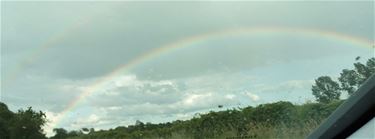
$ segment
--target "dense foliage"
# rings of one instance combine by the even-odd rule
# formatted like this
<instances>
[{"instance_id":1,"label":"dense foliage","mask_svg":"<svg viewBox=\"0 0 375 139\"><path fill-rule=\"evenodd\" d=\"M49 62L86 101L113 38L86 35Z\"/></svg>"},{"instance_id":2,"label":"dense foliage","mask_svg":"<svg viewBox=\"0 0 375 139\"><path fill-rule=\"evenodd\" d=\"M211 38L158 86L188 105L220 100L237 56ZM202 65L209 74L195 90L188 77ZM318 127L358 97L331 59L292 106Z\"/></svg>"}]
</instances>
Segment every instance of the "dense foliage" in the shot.
<instances>
[{"instance_id":1,"label":"dense foliage","mask_svg":"<svg viewBox=\"0 0 375 139\"><path fill-rule=\"evenodd\" d=\"M155 124L138 121L133 125L125 126L120 126L113 129L96 131L92 128L84 128L74 131L68 131L62 128L57 128L53 130L56 134L50 139L158 139L177 138L195 139L246 138L303 138L313 130L339 106L345 100L340 100L341 93L347 93L349 97L368 78L375 73L375 58L371 58L364 64L358 62L354 63L354 70L344 69L338 78L334 79L328 76L322 76L316 79L315 83L312 87L312 93L316 98L316 102L307 102L304 104L293 104L290 102L282 101L259 105L255 107L250 106L243 108L235 108L217 112L211 111L207 113L195 115L192 119L183 121L179 120L171 122ZM31 107L26 110L20 110L16 113L9 111L5 104L0 102L0 139L42 139L46 138L41 128L46 122L45 116L43 112L34 112Z\"/></svg>"},{"instance_id":2,"label":"dense foliage","mask_svg":"<svg viewBox=\"0 0 375 139\"><path fill-rule=\"evenodd\" d=\"M95 131L85 134L81 131L74 131L81 134L76 135L68 135L66 131L56 130L56 136L52 137L56 139L66 137L70 139L148 139L155 138L159 139L172 138L181 138L196 139L237 137L252 138L303 138L315 128L324 119L336 109L343 101L343 100L326 103L308 103L301 105L295 105L289 102L283 101L272 103L259 105L256 107L249 107L237 109L227 109L229 110L215 112L211 111L207 113L198 115L189 120L183 121L179 120L171 122L157 124L147 123L145 124L141 122L134 125L126 126L121 126L114 129Z\"/></svg>"},{"instance_id":3,"label":"dense foliage","mask_svg":"<svg viewBox=\"0 0 375 139\"><path fill-rule=\"evenodd\" d=\"M354 65L354 69L346 69L342 70L338 79L339 83L331 78L332 77L326 76L322 76L315 80L315 85L312 86L312 93L316 98L317 101L322 103L326 103L330 102L334 100L339 100L341 95L343 92L347 92L349 96L353 94L360 86L362 84L372 75L375 73L375 58L369 58L365 64L362 63L357 61L357 62L352 65ZM356 60L360 60L360 57L357 57Z\"/></svg>"},{"instance_id":4,"label":"dense foliage","mask_svg":"<svg viewBox=\"0 0 375 139\"><path fill-rule=\"evenodd\" d=\"M33 111L31 107L25 110L20 110L16 113L11 112L8 108L4 103L0 102L0 139L44 139L46 138L44 133L43 132L42 127L46 122L46 118L44 113L40 111L39 112Z\"/></svg>"}]
</instances>

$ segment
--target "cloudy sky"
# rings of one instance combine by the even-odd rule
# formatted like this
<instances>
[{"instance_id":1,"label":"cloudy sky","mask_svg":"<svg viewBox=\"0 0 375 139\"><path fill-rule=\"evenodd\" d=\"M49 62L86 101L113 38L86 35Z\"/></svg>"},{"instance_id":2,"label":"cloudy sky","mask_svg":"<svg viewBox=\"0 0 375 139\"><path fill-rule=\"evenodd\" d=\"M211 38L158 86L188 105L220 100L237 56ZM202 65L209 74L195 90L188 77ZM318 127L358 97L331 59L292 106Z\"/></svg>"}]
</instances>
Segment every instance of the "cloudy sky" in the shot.
<instances>
[{"instance_id":1,"label":"cloudy sky","mask_svg":"<svg viewBox=\"0 0 375 139\"><path fill-rule=\"evenodd\" d=\"M297 103L313 100L310 89L314 79L323 75L337 77L343 68L352 68L355 56L361 56L363 61L374 55L370 45L374 40L374 1L350 2L263 2L250 1L246 2L1 2L1 87L0 100L8 105L13 111L30 106L37 110L45 111L50 121L45 131L51 136L51 128L58 127L69 129L78 129L84 127L93 127L97 129L107 129L122 125L134 124L136 120L155 123L189 118L198 112L206 112L212 110L220 110L217 105L223 105L225 109L285 100Z\"/></svg>"}]
</instances>

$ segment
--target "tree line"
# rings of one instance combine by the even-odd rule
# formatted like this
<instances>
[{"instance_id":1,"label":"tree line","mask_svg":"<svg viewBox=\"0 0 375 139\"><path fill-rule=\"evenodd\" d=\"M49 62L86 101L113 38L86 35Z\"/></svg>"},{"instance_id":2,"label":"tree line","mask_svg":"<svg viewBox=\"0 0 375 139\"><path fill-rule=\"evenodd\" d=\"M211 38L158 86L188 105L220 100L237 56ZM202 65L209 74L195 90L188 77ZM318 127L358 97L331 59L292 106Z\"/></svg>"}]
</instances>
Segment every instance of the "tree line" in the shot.
<instances>
[{"instance_id":1,"label":"tree line","mask_svg":"<svg viewBox=\"0 0 375 139\"><path fill-rule=\"evenodd\" d=\"M339 77L335 80L331 78L333 77L327 76L323 76L319 77L315 80L315 84L312 87L312 93L315 97L317 102L326 103L330 102L334 100L339 100L341 95L344 93L346 93L350 96L372 75L375 73L375 58L372 58L368 59L366 63L362 63L358 61L361 57L357 57L356 60L357 62L354 63L354 69L343 69Z\"/></svg>"},{"instance_id":2,"label":"tree line","mask_svg":"<svg viewBox=\"0 0 375 139\"><path fill-rule=\"evenodd\" d=\"M126 126L120 126L113 129L95 131L84 134L70 136L64 132L64 135L56 134L53 138L58 139L63 136L69 139L182 139L220 139L245 137L260 138L303 138L319 125L322 120L324 119L344 101L342 100L326 103L317 103L311 102L301 105L292 104L291 102L281 101L273 103L263 104L254 107L250 106L243 108L235 108L217 112L211 111L204 114L199 114L188 120L178 120L170 122L156 124L139 122L137 124Z\"/></svg>"},{"instance_id":3,"label":"tree line","mask_svg":"<svg viewBox=\"0 0 375 139\"><path fill-rule=\"evenodd\" d=\"M207 113L197 114L192 118L188 120L179 120L163 123L144 123L138 120L134 125L122 126L107 130L96 130L92 128L83 128L79 130L68 131L63 128L54 128L55 135L48 138L53 139L161 139L178 138L199 139L256 138L304 138L313 130L341 104L345 101L339 97L345 93L350 97L369 77L375 73L375 58L368 59L365 63L359 62L360 57L357 57L353 69L344 69L338 77L322 76L317 78L311 89L312 93L317 100L314 102L307 102L303 104L295 104L285 101L263 104L254 107L250 106L242 108L234 108L216 112L212 111ZM4 103L0 103L0 139L47 139L41 127L46 123L46 118L44 113L35 111L30 107L25 110L20 110L17 112L11 112Z\"/></svg>"}]
</instances>

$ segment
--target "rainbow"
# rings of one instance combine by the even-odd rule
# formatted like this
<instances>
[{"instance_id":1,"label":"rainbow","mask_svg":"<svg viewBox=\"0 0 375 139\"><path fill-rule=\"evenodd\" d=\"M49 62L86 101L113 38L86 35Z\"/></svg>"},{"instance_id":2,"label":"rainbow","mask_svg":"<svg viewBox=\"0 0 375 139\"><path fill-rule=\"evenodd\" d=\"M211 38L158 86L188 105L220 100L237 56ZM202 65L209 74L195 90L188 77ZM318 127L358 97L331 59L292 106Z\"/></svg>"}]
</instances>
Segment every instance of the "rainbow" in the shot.
<instances>
[{"instance_id":1,"label":"rainbow","mask_svg":"<svg viewBox=\"0 0 375 139\"><path fill-rule=\"evenodd\" d=\"M347 43L356 46L371 47L372 43L368 40L356 37L338 33L334 32L319 30L299 28L273 27L257 27L255 28L238 28L213 32L208 33L185 38L182 39L151 50L135 58L126 64L118 67L111 72L96 81L85 89L79 96L69 103L65 109L61 113L53 127L58 127L65 116L70 112L80 105L84 99L102 87L108 82L114 79L117 75L123 74L132 70L138 66L153 60L153 59L173 52L177 50L191 46L217 38L223 37L231 35L238 35L250 33L263 33L267 34L280 33L295 33L312 37L321 37L326 38L330 40Z\"/></svg>"}]
</instances>

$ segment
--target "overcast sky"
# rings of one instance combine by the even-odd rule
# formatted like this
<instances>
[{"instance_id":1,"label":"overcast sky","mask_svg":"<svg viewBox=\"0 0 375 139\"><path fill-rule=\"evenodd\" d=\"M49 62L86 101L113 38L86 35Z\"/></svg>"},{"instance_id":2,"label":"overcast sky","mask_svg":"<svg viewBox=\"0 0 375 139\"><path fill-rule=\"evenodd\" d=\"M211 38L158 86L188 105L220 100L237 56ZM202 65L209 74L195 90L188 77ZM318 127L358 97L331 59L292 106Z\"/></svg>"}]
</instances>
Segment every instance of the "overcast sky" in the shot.
<instances>
[{"instance_id":1,"label":"overcast sky","mask_svg":"<svg viewBox=\"0 0 375 139\"><path fill-rule=\"evenodd\" d=\"M256 2L251 2L1 2L1 101L6 103L13 111L30 106L37 110L42 110L46 112L50 122L46 129L47 133L51 136L51 128L57 126L69 129L78 129L84 127L93 127L97 129L107 129L122 125L134 124L136 120L155 123L190 118L194 113L218 110L217 105L223 105L224 109L285 100L300 103L313 99L310 89L314 79L323 75L338 76L343 68L352 68L355 56L361 56L363 61L374 55L370 45L374 40L374 1L350 2ZM66 113L61 112L88 88L119 67L127 64L142 55L161 47L190 39L197 36L210 36L203 39L185 44L184 48L168 51L135 65L132 69L121 71L83 98L80 103ZM257 29L259 31L236 31L242 29L246 30Z\"/></svg>"}]
</instances>

